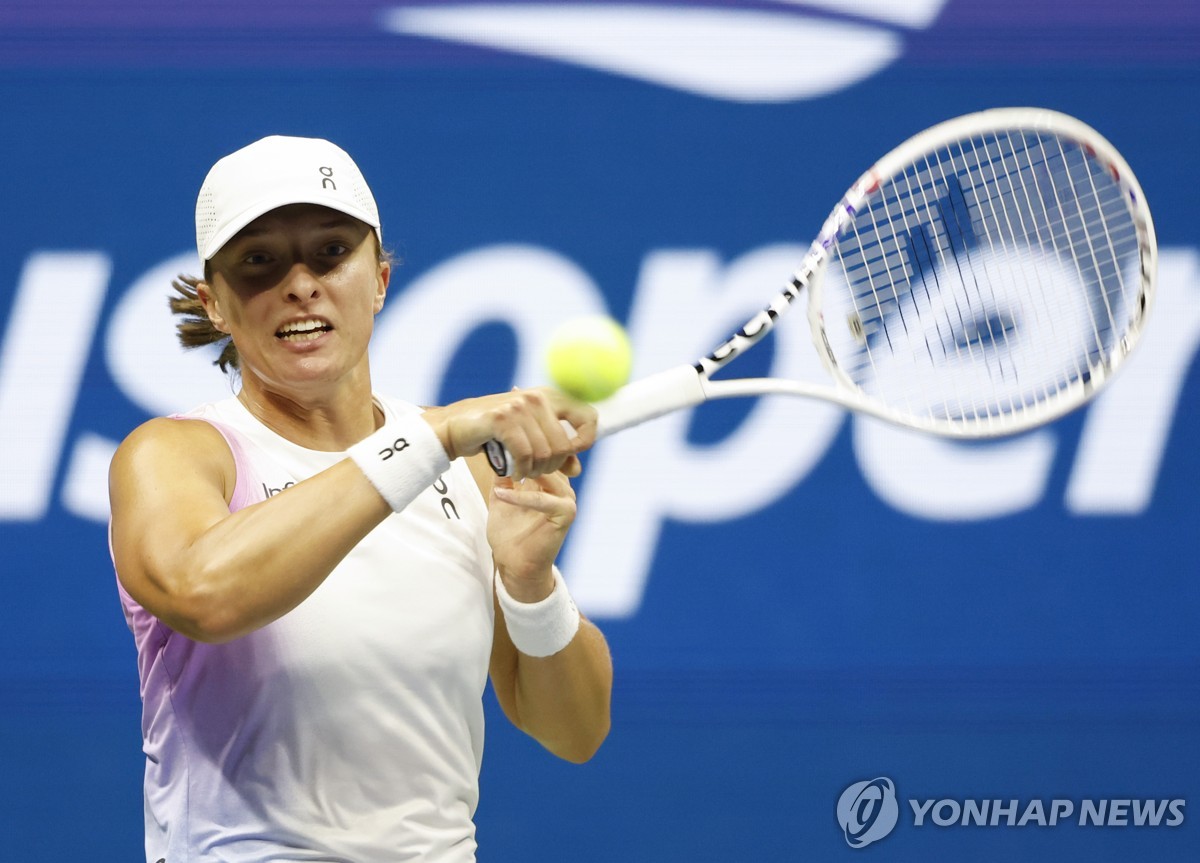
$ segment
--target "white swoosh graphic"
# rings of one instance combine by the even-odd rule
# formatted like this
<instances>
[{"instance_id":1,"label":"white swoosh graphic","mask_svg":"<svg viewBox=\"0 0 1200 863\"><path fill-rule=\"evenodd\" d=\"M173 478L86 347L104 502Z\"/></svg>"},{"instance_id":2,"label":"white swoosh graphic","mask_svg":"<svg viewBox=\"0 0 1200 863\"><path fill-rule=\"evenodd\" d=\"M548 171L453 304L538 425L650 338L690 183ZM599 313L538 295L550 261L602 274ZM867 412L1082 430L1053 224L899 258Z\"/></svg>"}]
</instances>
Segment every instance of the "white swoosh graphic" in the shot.
<instances>
[{"instance_id":1,"label":"white swoosh graphic","mask_svg":"<svg viewBox=\"0 0 1200 863\"><path fill-rule=\"evenodd\" d=\"M911 28L923 29L932 24L947 0L769 0L773 2L802 7L825 9L856 16L895 24Z\"/></svg>"},{"instance_id":2,"label":"white swoosh graphic","mask_svg":"<svg viewBox=\"0 0 1200 863\"><path fill-rule=\"evenodd\" d=\"M384 13L382 26L393 32L431 37L561 61L618 74L701 95L741 102L778 102L809 98L848 87L894 61L902 50L901 38L890 30L781 12L703 7L565 4L441 4L434 6L395 8ZM883 0L833 3L829 0L823 6L876 8ZM912 0L920 8L932 7L932 0Z\"/></svg>"}]
</instances>

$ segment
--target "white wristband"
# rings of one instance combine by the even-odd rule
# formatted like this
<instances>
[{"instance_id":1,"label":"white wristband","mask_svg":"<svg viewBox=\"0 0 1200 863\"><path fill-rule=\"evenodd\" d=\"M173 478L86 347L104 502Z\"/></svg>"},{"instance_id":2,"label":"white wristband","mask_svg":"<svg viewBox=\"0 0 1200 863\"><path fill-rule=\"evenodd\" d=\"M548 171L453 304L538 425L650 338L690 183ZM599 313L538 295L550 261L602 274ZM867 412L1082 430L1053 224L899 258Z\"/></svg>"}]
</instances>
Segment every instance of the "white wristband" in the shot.
<instances>
[{"instance_id":1,"label":"white wristband","mask_svg":"<svg viewBox=\"0 0 1200 863\"><path fill-rule=\"evenodd\" d=\"M554 587L547 597L535 603L518 602L508 593L498 572L495 575L495 590L511 640L520 652L532 657L548 657L561 651L572 641L580 625L580 614L558 569L553 567Z\"/></svg>"},{"instance_id":2,"label":"white wristband","mask_svg":"<svg viewBox=\"0 0 1200 863\"><path fill-rule=\"evenodd\" d=\"M395 513L401 511L448 469L450 464L447 454L433 428L416 413L387 423L381 428L347 450L347 454L359 467Z\"/></svg>"}]
</instances>

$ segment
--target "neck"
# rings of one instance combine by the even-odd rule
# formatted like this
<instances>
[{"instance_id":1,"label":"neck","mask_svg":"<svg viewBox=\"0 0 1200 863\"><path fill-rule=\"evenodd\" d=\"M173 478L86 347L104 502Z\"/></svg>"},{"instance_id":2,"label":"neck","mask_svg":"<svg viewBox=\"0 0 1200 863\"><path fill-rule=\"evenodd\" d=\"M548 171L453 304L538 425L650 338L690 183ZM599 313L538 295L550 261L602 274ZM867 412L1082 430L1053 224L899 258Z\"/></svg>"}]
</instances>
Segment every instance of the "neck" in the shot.
<instances>
[{"instance_id":1,"label":"neck","mask_svg":"<svg viewBox=\"0 0 1200 863\"><path fill-rule=\"evenodd\" d=\"M335 452L345 450L377 429L383 422L382 411L374 404L368 375L362 374L359 380L343 382L325 392L291 391L269 385L248 372L243 372L243 385L237 397L253 416L277 434L307 449Z\"/></svg>"}]
</instances>

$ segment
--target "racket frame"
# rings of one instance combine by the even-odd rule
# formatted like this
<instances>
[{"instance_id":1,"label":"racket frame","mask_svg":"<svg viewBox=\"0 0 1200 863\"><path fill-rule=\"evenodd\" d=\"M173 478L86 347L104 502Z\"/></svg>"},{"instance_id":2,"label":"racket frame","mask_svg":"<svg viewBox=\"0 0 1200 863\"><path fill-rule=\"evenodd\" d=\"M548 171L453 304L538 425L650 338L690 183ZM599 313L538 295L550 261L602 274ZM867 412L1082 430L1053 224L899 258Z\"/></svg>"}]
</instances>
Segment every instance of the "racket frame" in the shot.
<instances>
[{"instance_id":1,"label":"racket frame","mask_svg":"<svg viewBox=\"0 0 1200 863\"><path fill-rule=\"evenodd\" d=\"M692 364L679 365L634 381L595 405L598 415L598 439L671 412L717 399L769 395L786 395L820 399L897 425L940 436L964 439L987 439L1018 434L1058 419L1087 402L1112 378L1139 341L1154 298L1157 269L1157 244L1152 220L1142 189L1128 164L1114 146L1090 126L1073 117L1047 108L994 108L950 119L920 132L883 156L852 185L828 216L791 279L773 301L714 350ZM926 156L962 140L997 132L1046 133L1070 139L1101 164L1119 186L1137 232L1141 282L1128 328L1102 363L1043 400L1005 417L954 418L920 417L900 412L864 392L840 365L829 342L822 310L823 279L834 245L878 186ZM807 294L807 313L812 340L833 385L778 378L713 379L714 375L766 336L803 294ZM502 475L512 467L507 453L494 441L486 449L493 468Z\"/></svg>"},{"instance_id":2,"label":"racket frame","mask_svg":"<svg viewBox=\"0 0 1200 863\"><path fill-rule=\"evenodd\" d=\"M600 437L678 409L714 399L778 394L820 399L909 428L941 436L969 439L985 439L1017 434L1056 420L1088 401L1117 371L1139 340L1153 300L1157 266L1157 247L1152 220L1143 192L1127 162L1110 142L1082 121L1054 110L1038 108L995 108L951 119L920 132L882 157L854 183L827 218L791 280L774 300L715 350L690 366L682 366L633 382L597 406ZM1009 131L1048 133L1071 139L1104 166L1122 190L1137 230L1141 282L1129 328L1102 365L1042 401L1006 418L992 416L967 419L920 417L902 413L863 392L840 365L829 343L822 311L823 279L833 246L880 184L924 157L954 143L983 134ZM774 378L715 380L711 377L767 335L804 292L812 340L835 385ZM697 381L689 381L683 369L690 369Z\"/></svg>"}]
</instances>

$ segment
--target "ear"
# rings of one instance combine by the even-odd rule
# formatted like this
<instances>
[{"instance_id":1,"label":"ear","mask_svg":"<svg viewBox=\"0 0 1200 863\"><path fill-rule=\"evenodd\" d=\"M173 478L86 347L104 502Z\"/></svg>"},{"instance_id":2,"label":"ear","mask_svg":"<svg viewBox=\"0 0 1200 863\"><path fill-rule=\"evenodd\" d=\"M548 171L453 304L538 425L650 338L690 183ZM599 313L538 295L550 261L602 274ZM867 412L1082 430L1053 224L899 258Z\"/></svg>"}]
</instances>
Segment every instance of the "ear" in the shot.
<instances>
[{"instance_id":1,"label":"ear","mask_svg":"<svg viewBox=\"0 0 1200 863\"><path fill-rule=\"evenodd\" d=\"M210 321L218 331L229 334L230 329L221 311L219 302L209 284L202 281L197 283L196 288L197 295Z\"/></svg>"},{"instance_id":2,"label":"ear","mask_svg":"<svg viewBox=\"0 0 1200 863\"><path fill-rule=\"evenodd\" d=\"M374 313L379 314L383 308L390 280L391 272L391 264L387 261L381 261L378 266L377 281L377 288L374 300Z\"/></svg>"}]
</instances>

